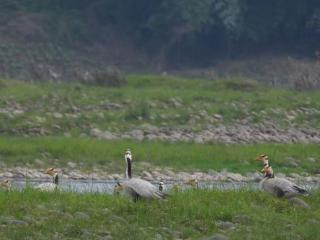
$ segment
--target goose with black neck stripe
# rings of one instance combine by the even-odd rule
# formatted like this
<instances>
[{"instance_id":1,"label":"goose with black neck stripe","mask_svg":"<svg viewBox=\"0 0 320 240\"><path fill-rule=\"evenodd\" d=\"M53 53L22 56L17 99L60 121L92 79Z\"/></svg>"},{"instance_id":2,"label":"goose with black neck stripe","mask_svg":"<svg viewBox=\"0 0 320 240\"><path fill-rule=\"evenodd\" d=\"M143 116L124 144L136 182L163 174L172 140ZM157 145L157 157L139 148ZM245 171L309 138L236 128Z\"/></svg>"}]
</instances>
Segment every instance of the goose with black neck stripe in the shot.
<instances>
[{"instance_id":1,"label":"goose with black neck stripe","mask_svg":"<svg viewBox=\"0 0 320 240\"><path fill-rule=\"evenodd\" d=\"M52 182L48 183L44 183L40 184L34 188L37 189L35 190L50 192L57 190L58 185L59 183L59 179L58 170L54 168L49 168L43 173L50 175L52 178Z\"/></svg>"},{"instance_id":2,"label":"goose with black neck stripe","mask_svg":"<svg viewBox=\"0 0 320 240\"><path fill-rule=\"evenodd\" d=\"M274 175L272 167L269 164L268 166L264 166L264 167L261 172L264 174L264 177L259 184L261 189L277 197L293 198L299 195L308 194L307 190L306 190L292 182L284 178L279 178Z\"/></svg>"},{"instance_id":3,"label":"goose with black neck stripe","mask_svg":"<svg viewBox=\"0 0 320 240\"><path fill-rule=\"evenodd\" d=\"M161 199L165 197L165 194L159 190L160 189L147 181L139 178L132 178L132 154L130 150L128 149L125 153L126 171L125 173L126 179L124 182L120 183L118 182L115 187L115 191L117 192L121 192L122 191L127 195L134 201L136 201L140 199Z\"/></svg>"}]
</instances>

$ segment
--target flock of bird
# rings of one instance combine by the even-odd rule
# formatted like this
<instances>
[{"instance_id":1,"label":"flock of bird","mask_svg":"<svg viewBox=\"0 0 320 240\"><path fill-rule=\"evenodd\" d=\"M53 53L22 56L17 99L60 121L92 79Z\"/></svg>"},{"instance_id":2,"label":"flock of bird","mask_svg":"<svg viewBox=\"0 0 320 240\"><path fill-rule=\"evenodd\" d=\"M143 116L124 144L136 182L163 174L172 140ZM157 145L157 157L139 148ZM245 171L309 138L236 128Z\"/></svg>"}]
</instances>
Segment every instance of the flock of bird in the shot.
<instances>
[{"instance_id":1,"label":"flock of bird","mask_svg":"<svg viewBox=\"0 0 320 240\"><path fill-rule=\"evenodd\" d=\"M142 199L164 199L168 194L164 192L164 184L161 180L157 186L143 179L132 177L132 155L130 150L126 150L124 158L126 163L125 180L121 182L117 182L114 187L114 194L123 194L129 197L134 201ZM275 177L267 155L261 154L255 159L262 162L263 166L262 172L264 176L259 185L261 189L277 197L283 197L290 200L301 194L309 194L306 190L292 182L284 178ZM59 182L59 175L57 169L53 168L49 168L44 172L52 177L52 183L43 183L33 188L42 191L54 191L57 189ZM196 188L198 187L198 182L196 178L185 181L185 184L190 185ZM0 186L10 190L11 188L11 181L7 179L0 183ZM178 188L177 184L173 189Z\"/></svg>"}]
</instances>

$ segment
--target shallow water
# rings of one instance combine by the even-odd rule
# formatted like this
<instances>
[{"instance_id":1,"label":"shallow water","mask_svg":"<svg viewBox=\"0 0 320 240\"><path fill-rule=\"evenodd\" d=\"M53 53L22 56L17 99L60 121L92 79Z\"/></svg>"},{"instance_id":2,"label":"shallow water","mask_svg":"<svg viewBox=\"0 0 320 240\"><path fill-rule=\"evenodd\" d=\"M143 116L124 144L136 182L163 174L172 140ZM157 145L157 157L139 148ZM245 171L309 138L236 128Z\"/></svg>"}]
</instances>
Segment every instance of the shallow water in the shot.
<instances>
[{"instance_id":1,"label":"shallow water","mask_svg":"<svg viewBox=\"0 0 320 240\"><path fill-rule=\"evenodd\" d=\"M114 187L118 180L94 180L88 179L84 180L74 179L65 179L61 178L59 184L59 189L65 191L69 191L83 193L103 193L112 194ZM214 181L199 181L199 188L206 189L214 189L223 191L230 190L237 190L241 189L258 190L259 182L236 182ZM48 180L38 179L28 179L26 182L26 178L15 178L11 179L12 183L12 188L17 190L21 190L28 186L33 187L38 185L42 183L49 182ZM170 191L171 187L178 186L182 191L191 187L186 185L181 181L164 181L164 191ZM320 184L315 182L303 182L295 181L295 183L311 192L320 190ZM158 186L159 182L157 181L151 181L154 185Z\"/></svg>"}]
</instances>

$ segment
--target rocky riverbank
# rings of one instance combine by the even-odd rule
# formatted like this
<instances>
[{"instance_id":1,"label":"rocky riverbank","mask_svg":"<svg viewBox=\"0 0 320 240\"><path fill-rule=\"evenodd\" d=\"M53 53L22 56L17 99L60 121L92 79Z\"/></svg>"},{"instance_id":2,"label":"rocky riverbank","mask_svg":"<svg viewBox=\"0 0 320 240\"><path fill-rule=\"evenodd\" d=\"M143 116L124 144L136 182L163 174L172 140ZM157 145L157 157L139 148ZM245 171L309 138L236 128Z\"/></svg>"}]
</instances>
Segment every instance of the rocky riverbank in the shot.
<instances>
[{"instance_id":1,"label":"rocky riverbank","mask_svg":"<svg viewBox=\"0 0 320 240\"><path fill-rule=\"evenodd\" d=\"M196 171L191 172L179 171L174 171L168 168L163 169L156 167L152 170L148 170L140 171L137 176L150 181L157 181L161 180L166 181L184 181L192 179L196 179L201 182L202 181L234 182L257 182L262 179L262 175L258 172L249 172L243 175L226 171L217 172L219 171L210 170L206 172ZM64 169L59 169L61 176L66 179L93 180L112 180L123 179L124 175L121 173L109 173L100 168L96 168L91 172L82 171L72 168L66 168ZM51 180L49 176L43 173L43 169L28 168L22 167L18 167L14 168L4 168L0 170L0 174L1 178L22 178ZM320 182L320 174L311 175L305 172L300 174L292 173L286 176L284 173L277 173L277 177L285 177L290 180L300 182L306 182L315 183Z\"/></svg>"},{"instance_id":2,"label":"rocky riverbank","mask_svg":"<svg viewBox=\"0 0 320 240\"><path fill-rule=\"evenodd\" d=\"M97 128L91 129L90 136L102 139L109 140L128 139L141 141L144 140L156 140L174 142L186 142L205 143L209 142L218 143L266 143L270 142L279 143L320 143L320 130L311 128L293 128L282 129L272 124L266 125L260 124L254 125L235 124L231 125L222 125L216 126L210 125L204 130L197 132L193 131L190 129L181 129L166 127L158 127L149 125L141 128L132 130L122 133L103 131Z\"/></svg>"}]
</instances>

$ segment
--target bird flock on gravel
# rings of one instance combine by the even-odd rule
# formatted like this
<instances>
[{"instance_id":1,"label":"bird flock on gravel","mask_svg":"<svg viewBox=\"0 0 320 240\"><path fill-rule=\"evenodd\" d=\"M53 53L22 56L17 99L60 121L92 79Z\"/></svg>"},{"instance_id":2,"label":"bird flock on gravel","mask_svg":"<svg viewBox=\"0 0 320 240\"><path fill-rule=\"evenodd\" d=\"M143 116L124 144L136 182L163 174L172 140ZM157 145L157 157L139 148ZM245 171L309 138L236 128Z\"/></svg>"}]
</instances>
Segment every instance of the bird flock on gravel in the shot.
<instances>
[{"instance_id":1,"label":"bird flock on gravel","mask_svg":"<svg viewBox=\"0 0 320 240\"><path fill-rule=\"evenodd\" d=\"M131 152L128 148L125 153L124 157L126 165L125 178L123 181L117 181L114 187L114 195L123 195L127 196L135 202L139 200L163 199L170 195L165 190L165 186L163 180L160 180L157 186L144 179L132 177L132 171L133 157ZM308 204L296 196L303 195L307 195L309 194L307 190L284 178L276 177L270 164L268 156L262 153L261 155L257 156L256 160L261 162L263 166L261 173L263 174L263 178L259 184L259 188L264 191L269 193L275 197L280 198L285 198L294 203L306 208L309 208ZM40 184L34 187L35 190L51 192L58 190L59 180L59 171L54 168L48 168L44 173L52 177L52 182ZM0 187L10 191L12 187L11 181L8 178L0 182ZM198 179L194 178L186 181L182 184L191 186L193 188L199 188ZM171 187L173 192L179 191L183 186L175 184Z\"/></svg>"}]
</instances>

